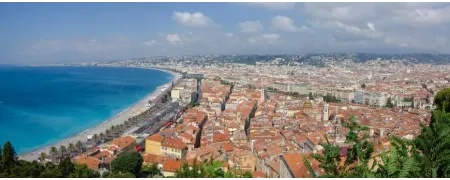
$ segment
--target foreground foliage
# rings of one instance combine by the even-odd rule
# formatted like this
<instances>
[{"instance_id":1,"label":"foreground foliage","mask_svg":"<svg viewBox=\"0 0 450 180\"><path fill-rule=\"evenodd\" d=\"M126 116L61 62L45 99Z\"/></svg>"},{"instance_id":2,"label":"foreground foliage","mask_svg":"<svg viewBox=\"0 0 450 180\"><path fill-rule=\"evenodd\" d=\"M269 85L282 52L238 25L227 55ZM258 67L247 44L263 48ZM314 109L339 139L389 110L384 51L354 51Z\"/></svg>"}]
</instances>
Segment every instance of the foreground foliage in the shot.
<instances>
[{"instance_id":1,"label":"foreground foliage","mask_svg":"<svg viewBox=\"0 0 450 180\"><path fill-rule=\"evenodd\" d=\"M203 162L199 163L198 164L196 159L194 159L191 168L187 162L184 163L182 167L175 172L175 178L237 178L241 177L246 178L251 178L252 176L251 172L246 172L241 175L239 175L242 171L239 169L233 168L231 171L225 172L222 165L223 165L221 161L215 161L212 157L210 160L206 160Z\"/></svg>"},{"instance_id":2,"label":"foreground foliage","mask_svg":"<svg viewBox=\"0 0 450 180\"><path fill-rule=\"evenodd\" d=\"M0 152L0 158L1 162L0 169L0 178L91 178L100 177L100 175L87 167L86 165L77 165L73 164L69 158L64 159L57 165L50 162L46 163L40 163L36 161L31 162L22 160L18 160L14 149L11 143L8 141L3 145L3 149Z\"/></svg>"},{"instance_id":3,"label":"foreground foliage","mask_svg":"<svg viewBox=\"0 0 450 180\"><path fill-rule=\"evenodd\" d=\"M435 102L437 108L432 113L430 125L421 124L421 134L411 141L394 136L389 136L392 147L388 150L383 152L378 155L374 155L373 150L373 142L368 139L367 128L358 125L353 117L344 126L349 129L345 143L349 145L347 157L343 165L341 162L340 151L340 147L329 142L326 136L326 143L322 143L324 150L322 154L313 154L309 157L316 160L320 163L319 167L323 169L326 174L316 174L310 164L310 160L304 159L304 163L312 177L337 177L342 178L347 177L370 178L446 178L450 177L450 112L450 93L450 89L444 89L436 95Z\"/></svg>"}]
</instances>

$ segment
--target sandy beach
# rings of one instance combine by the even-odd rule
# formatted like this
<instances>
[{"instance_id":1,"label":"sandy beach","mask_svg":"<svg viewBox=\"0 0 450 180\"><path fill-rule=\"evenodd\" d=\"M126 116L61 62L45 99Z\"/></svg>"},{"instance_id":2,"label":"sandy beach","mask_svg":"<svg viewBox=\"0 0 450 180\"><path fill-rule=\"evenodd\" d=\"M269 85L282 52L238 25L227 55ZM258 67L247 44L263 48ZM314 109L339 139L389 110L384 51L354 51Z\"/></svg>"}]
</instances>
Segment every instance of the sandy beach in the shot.
<instances>
[{"instance_id":1,"label":"sandy beach","mask_svg":"<svg viewBox=\"0 0 450 180\"><path fill-rule=\"evenodd\" d=\"M85 142L89 139L87 137L90 135L99 134L102 132L104 133L107 129L114 125L124 124L123 123L130 118L143 112L150 107L146 107L148 101L154 99L159 96L166 92L167 92L167 87L165 91L160 90L165 87L163 86L170 87L172 81L177 81L179 77L177 73L171 71L153 68L147 68L166 72L172 74L173 79L167 83L158 87L156 90L137 102L113 117L109 119L94 127L88 129L74 136L67 138L56 143L18 156L20 160L21 159L29 161L37 160L40 156L41 152L45 152L48 156L51 147L53 146L59 149L60 146L63 145L67 147L71 142L75 145L77 141Z\"/></svg>"}]
</instances>

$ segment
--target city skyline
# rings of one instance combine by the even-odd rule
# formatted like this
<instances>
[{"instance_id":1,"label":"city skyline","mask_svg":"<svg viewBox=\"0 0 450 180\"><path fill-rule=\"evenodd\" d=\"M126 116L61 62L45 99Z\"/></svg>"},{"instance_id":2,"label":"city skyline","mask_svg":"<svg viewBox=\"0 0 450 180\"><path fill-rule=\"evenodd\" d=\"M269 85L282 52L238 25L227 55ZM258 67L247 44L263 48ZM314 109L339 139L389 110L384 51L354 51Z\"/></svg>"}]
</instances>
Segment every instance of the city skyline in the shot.
<instances>
[{"instance_id":1,"label":"city skyline","mask_svg":"<svg viewBox=\"0 0 450 180\"><path fill-rule=\"evenodd\" d=\"M227 54L288 54L322 52L428 53L450 53L447 30L450 17L447 12L450 7L448 3L270 3L116 3L64 3L42 3L36 4L14 3L4 3L0 9L4 18L0 20L4 27L1 31L0 38L3 42L0 53L0 64L39 64L90 61L118 60L137 57L160 56Z\"/></svg>"}]
</instances>

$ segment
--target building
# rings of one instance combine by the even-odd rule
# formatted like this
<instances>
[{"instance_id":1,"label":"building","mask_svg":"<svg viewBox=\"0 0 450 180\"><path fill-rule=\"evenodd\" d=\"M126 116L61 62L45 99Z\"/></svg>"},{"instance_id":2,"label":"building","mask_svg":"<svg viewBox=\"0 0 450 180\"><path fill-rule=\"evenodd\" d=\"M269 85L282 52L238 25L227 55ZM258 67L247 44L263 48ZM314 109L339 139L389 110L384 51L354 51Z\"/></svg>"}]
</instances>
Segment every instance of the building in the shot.
<instances>
[{"instance_id":1,"label":"building","mask_svg":"<svg viewBox=\"0 0 450 180\"><path fill-rule=\"evenodd\" d=\"M384 94L380 93L371 93L371 95L369 103L370 105L375 106L382 107L386 105L387 99Z\"/></svg>"},{"instance_id":2,"label":"building","mask_svg":"<svg viewBox=\"0 0 450 180\"><path fill-rule=\"evenodd\" d=\"M182 167L182 162L178 160L167 160L163 163L162 172L164 177L172 177L174 176L176 171Z\"/></svg>"},{"instance_id":3,"label":"building","mask_svg":"<svg viewBox=\"0 0 450 180\"><path fill-rule=\"evenodd\" d=\"M361 90L357 91L356 90L354 97L354 102L358 104L364 104L365 101L364 96L365 92Z\"/></svg>"},{"instance_id":4,"label":"building","mask_svg":"<svg viewBox=\"0 0 450 180\"><path fill-rule=\"evenodd\" d=\"M88 156L84 154L80 154L80 155L74 157L72 160L75 164L78 164L83 165L83 164L87 165L87 167L93 170L98 170L100 168L101 160L98 159L93 157Z\"/></svg>"},{"instance_id":5,"label":"building","mask_svg":"<svg viewBox=\"0 0 450 180\"><path fill-rule=\"evenodd\" d=\"M180 102L187 103L196 102L198 98L197 85L197 80L195 79L182 79L176 86L172 88L171 93L171 97L173 102L178 101L182 101Z\"/></svg>"},{"instance_id":6,"label":"building","mask_svg":"<svg viewBox=\"0 0 450 180\"><path fill-rule=\"evenodd\" d=\"M327 121L329 120L328 109L328 105L325 101L323 105L323 109L322 112L323 110L322 115L322 121Z\"/></svg>"},{"instance_id":7,"label":"building","mask_svg":"<svg viewBox=\"0 0 450 180\"><path fill-rule=\"evenodd\" d=\"M310 155L307 153L297 153L295 154L288 154L280 155L281 162L280 165L280 178L310 178L312 177L309 173L305 165L304 164L303 157L307 157ZM320 175L320 171L319 164L316 160L312 161L312 167L316 174L316 175Z\"/></svg>"},{"instance_id":8,"label":"building","mask_svg":"<svg viewBox=\"0 0 450 180\"><path fill-rule=\"evenodd\" d=\"M154 134L154 135L147 137L145 143L145 152L149 154L162 155L161 148L162 150L161 145L165 138L162 135L158 134Z\"/></svg>"},{"instance_id":9,"label":"building","mask_svg":"<svg viewBox=\"0 0 450 180\"><path fill-rule=\"evenodd\" d=\"M187 147L185 143L181 140L178 138L167 138L169 139L165 139L161 145L161 153L163 156L167 156L176 159L182 159L186 157L187 151Z\"/></svg>"},{"instance_id":10,"label":"building","mask_svg":"<svg viewBox=\"0 0 450 180\"><path fill-rule=\"evenodd\" d=\"M107 146L113 147L118 150L119 153L123 151L127 151L131 149L135 148L136 144L136 139L130 136L123 136L125 137L120 137L112 140L112 142Z\"/></svg>"}]
</instances>

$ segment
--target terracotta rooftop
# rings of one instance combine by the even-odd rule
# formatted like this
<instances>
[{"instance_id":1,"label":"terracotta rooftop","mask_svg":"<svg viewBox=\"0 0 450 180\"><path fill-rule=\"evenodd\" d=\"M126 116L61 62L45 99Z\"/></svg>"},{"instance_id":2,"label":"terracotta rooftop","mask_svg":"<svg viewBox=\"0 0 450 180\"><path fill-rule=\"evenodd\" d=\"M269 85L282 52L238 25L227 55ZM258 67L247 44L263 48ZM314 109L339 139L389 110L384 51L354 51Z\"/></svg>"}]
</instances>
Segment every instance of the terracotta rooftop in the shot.
<instances>
[{"instance_id":1,"label":"terracotta rooftop","mask_svg":"<svg viewBox=\"0 0 450 180\"><path fill-rule=\"evenodd\" d=\"M147 140L156 141L154 142L159 142L161 143L165 138L161 135L158 133L151 136L149 136L145 139Z\"/></svg>"},{"instance_id":2,"label":"terracotta rooftop","mask_svg":"<svg viewBox=\"0 0 450 180\"><path fill-rule=\"evenodd\" d=\"M120 137L115 139L110 143L113 145L117 145L119 148L123 149L128 147L136 142L136 141L133 137L129 136L124 136L126 137Z\"/></svg>"},{"instance_id":3,"label":"terracotta rooftop","mask_svg":"<svg viewBox=\"0 0 450 180\"><path fill-rule=\"evenodd\" d=\"M309 155L309 153L297 153L295 154L286 154L282 155L283 158L291 172L293 173L295 179L296 178L310 178L312 177L309 173L307 169L304 164L303 160L303 156L306 157L310 156ZM320 172L319 164L316 160L312 161L312 167L316 172Z\"/></svg>"},{"instance_id":4,"label":"terracotta rooftop","mask_svg":"<svg viewBox=\"0 0 450 180\"><path fill-rule=\"evenodd\" d=\"M168 160L163 163L163 167L162 170L168 172L176 172L180 167L181 169L182 163L181 161L172 160Z\"/></svg>"},{"instance_id":5,"label":"terracotta rooftop","mask_svg":"<svg viewBox=\"0 0 450 180\"><path fill-rule=\"evenodd\" d=\"M220 133L219 134L215 134L213 137L213 142L223 142L228 141L228 139L229 137L224 134Z\"/></svg>"},{"instance_id":6,"label":"terracotta rooftop","mask_svg":"<svg viewBox=\"0 0 450 180\"><path fill-rule=\"evenodd\" d=\"M72 157L72 161L76 164L86 164L88 168L93 169L91 170L96 170L98 169L101 162L100 160L93 157L90 157L83 154L81 154L77 156L73 158Z\"/></svg>"},{"instance_id":7,"label":"terracotta rooftop","mask_svg":"<svg viewBox=\"0 0 450 180\"><path fill-rule=\"evenodd\" d=\"M252 173L252 178L266 178L267 177L265 173L259 170Z\"/></svg>"},{"instance_id":8,"label":"terracotta rooftop","mask_svg":"<svg viewBox=\"0 0 450 180\"><path fill-rule=\"evenodd\" d=\"M171 148L176 149L182 149L186 148L186 144L181 140L178 138L168 138L170 139L166 139L161 145L162 146Z\"/></svg>"},{"instance_id":9,"label":"terracotta rooftop","mask_svg":"<svg viewBox=\"0 0 450 180\"><path fill-rule=\"evenodd\" d=\"M152 164L156 163L159 164L163 164L165 161L170 159L169 157L163 156L152 154L144 154L143 156L142 154L143 160L143 164Z\"/></svg>"}]
</instances>

